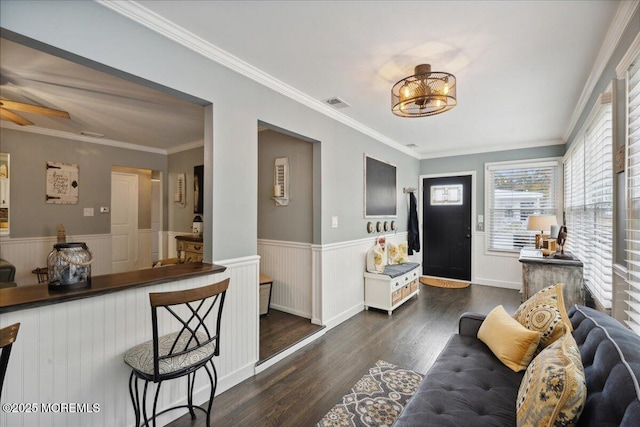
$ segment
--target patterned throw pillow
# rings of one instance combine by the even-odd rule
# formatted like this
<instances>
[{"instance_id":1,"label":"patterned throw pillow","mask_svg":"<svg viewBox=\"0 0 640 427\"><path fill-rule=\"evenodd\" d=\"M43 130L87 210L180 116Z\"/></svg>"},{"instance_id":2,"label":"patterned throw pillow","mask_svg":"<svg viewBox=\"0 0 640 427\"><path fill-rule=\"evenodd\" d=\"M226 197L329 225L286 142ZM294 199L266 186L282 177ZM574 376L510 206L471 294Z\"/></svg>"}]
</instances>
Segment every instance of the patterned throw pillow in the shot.
<instances>
[{"instance_id":1,"label":"patterned throw pillow","mask_svg":"<svg viewBox=\"0 0 640 427\"><path fill-rule=\"evenodd\" d=\"M538 350L539 351L551 344L564 335L565 331L571 331L572 327L566 311L563 296L564 283L559 283L543 289L538 292L522 304L516 311L513 316L517 321L530 330L542 333Z\"/></svg>"},{"instance_id":2,"label":"patterned throw pillow","mask_svg":"<svg viewBox=\"0 0 640 427\"><path fill-rule=\"evenodd\" d=\"M404 242L397 245L390 242L387 244L388 260L389 265L402 264L408 262L408 243Z\"/></svg>"},{"instance_id":3,"label":"patterned throw pillow","mask_svg":"<svg viewBox=\"0 0 640 427\"><path fill-rule=\"evenodd\" d=\"M384 247L376 243L376 245L371 249L369 251L367 255L367 271L373 273L383 273L384 269L387 264L387 256L385 252Z\"/></svg>"},{"instance_id":4,"label":"patterned throw pillow","mask_svg":"<svg viewBox=\"0 0 640 427\"><path fill-rule=\"evenodd\" d=\"M571 333L567 332L559 339L541 352L530 364L526 371L521 383L516 404L518 427L534 427L575 426L583 410L586 399L587 391L584 371L578 347Z\"/></svg>"}]
</instances>

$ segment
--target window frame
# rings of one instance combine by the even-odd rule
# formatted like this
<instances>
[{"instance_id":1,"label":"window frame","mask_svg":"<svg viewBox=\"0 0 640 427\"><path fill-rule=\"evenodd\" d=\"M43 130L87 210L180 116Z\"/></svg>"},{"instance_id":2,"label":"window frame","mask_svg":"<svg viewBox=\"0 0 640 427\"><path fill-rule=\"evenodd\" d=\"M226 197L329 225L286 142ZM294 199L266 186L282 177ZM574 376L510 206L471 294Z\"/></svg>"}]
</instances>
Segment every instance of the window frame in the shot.
<instances>
[{"instance_id":1,"label":"window frame","mask_svg":"<svg viewBox=\"0 0 640 427\"><path fill-rule=\"evenodd\" d=\"M484 182L485 180L484 197L485 238L484 251L485 255L494 256L519 257L520 249L501 249L491 248L491 211L490 200L493 200L493 185L492 172L496 170L505 169L525 169L538 167L555 166L556 170L555 205L556 216L560 222L563 209L563 178L562 157L555 157L551 157L491 162L485 163L484 172ZM512 209L511 215L516 216ZM535 238L532 231L532 240Z\"/></svg>"}]
</instances>

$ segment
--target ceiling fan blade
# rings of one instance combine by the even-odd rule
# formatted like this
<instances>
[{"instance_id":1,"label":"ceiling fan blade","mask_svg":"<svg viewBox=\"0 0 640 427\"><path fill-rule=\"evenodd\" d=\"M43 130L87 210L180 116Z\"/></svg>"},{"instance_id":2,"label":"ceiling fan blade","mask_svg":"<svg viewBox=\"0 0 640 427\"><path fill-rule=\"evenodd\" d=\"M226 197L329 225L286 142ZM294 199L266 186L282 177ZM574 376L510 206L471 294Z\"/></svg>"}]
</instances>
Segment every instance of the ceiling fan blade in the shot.
<instances>
[{"instance_id":1,"label":"ceiling fan blade","mask_svg":"<svg viewBox=\"0 0 640 427\"><path fill-rule=\"evenodd\" d=\"M33 123L25 118L17 114L7 110L3 108L0 108L0 119L7 120L22 126L29 125L33 125Z\"/></svg>"},{"instance_id":2,"label":"ceiling fan blade","mask_svg":"<svg viewBox=\"0 0 640 427\"><path fill-rule=\"evenodd\" d=\"M37 114L52 116L57 117L71 119L68 112L45 107L38 106L19 102L5 100L0 100L0 104L3 108Z\"/></svg>"}]
</instances>

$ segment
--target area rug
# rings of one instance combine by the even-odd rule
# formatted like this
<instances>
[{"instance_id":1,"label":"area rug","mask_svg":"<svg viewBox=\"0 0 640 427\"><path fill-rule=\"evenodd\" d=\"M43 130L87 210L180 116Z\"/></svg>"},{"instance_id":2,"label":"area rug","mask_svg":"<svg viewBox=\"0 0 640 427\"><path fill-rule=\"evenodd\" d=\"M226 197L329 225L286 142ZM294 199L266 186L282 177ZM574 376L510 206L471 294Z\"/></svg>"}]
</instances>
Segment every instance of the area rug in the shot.
<instances>
[{"instance_id":1,"label":"area rug","mask_svg":"<svg viewBox=\"0 0 640 427\"><path fill-rule=\"evenodd\" d=\"M426 285L437 287L446 288L465 288L471 285L469 282L464 282L453 280L433 278L431 277L421 277L420 282Z\"/></svg>"},{"instance_id":2,"label":"area rug","mask_svg":"<svg viewBox=\"0 0 640 427\"><path fill-rule=\"evenodd\" d=\"M414 394L424 376L410 370L400 368L385 361L379 360L356 384L347 395L343 396L341 402L337 404L317 423L317 427L352 427L371 426L380 427L391 426L399 416L408 401Z\"/></svg>"}]
</instances>

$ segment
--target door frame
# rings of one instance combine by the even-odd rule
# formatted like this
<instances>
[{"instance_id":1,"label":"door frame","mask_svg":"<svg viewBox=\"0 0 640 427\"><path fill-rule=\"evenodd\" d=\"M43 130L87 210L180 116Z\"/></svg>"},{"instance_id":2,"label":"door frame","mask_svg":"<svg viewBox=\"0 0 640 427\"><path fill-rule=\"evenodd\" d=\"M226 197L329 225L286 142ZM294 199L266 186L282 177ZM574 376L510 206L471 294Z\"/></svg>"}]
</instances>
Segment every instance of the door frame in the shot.
<instances>
[{"instance_id":1,"label":"door frame","mask_svg":"<svg viewBox=\"0 0 640 427\"><path fill-rule=\"evenodd\" d=\"M423 240L424 235L423 224L423 215L424 179L453 177L458 176L471 176L471 237L471 283L475 282L475 256L477 219L476 212L476 171L461 171L459 172L453 172L429 174L421 174L419 177L419 195L418 206L419 212L418 217L420 234L420 243L422 250L426 250Z\"/></svg>"}]
</instances>

